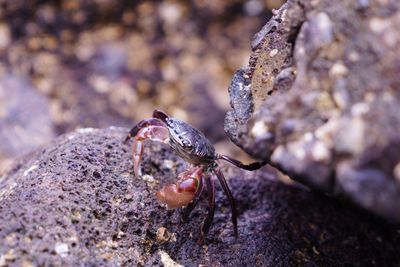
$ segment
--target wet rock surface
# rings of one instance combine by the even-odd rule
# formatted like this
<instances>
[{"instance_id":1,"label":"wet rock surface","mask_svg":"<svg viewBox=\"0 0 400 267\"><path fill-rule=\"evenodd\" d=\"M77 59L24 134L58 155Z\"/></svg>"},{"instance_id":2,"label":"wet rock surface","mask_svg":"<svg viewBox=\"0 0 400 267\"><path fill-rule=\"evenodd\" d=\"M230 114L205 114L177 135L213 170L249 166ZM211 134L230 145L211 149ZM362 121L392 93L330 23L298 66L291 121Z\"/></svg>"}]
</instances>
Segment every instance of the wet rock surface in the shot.
<instances>
[{"instance_id":1,"label":"wet rock surface","mask_svg":"<svg viewBox=\"0 0 400 267\"><path fill-rule=\"evenodd\" d=\"M236 73L243 78L234 77L230 90L232 111L228 112L225 122L225 130L233 141L254 156L263 159L270 159L283 171L289 174L292 178L320 191L350 199L359 206L390 221L400 223L400 139L399 87L400 24L400 3L396 1L309 1L295 0L288 2L275 12L273 17L254 38L252 45L253 53L246 68ZM247 96L237 101L238 97L244 90ZM247 86L240 85L243 80Z\"/></svg>"},{"instance_id":2,"label":"wet rock surface","mask_svg":"<svg viewBox=\"0 0 400 267\"><path fill-rule=\"evenodd\" d=\"M111 128L104 130L84 129L62 136L36 152L15 163L14 169L0 179L0 266L11 265L27 266L46 265L164 265L177 263L187 266L195 266L199 264L229 266L256 265L269 266L312 265L343 265L348 264L386 266L400 264L398 253L400 234L394 227L374 220L369 215L293 184L285 184L279 181L275 171L267 167L255 172L246 172L223 164L223 170L237 200L239 215L239 238L235 239L230 221L229 205L221 189L217 189L217 207L214 223L204 245L197 244L200 225L206 213L207 205L206 196L194 212L190 221L185 224L180 223L180 211L167 211L156 202L155 193L164 183L172 182L179 172L185 169L185 163L169 151L168 147L159 143L147 142L142 165L142 177L133 178L130 145L123 145L122 141L128 129Z\"/></svg>"}]
</instances>

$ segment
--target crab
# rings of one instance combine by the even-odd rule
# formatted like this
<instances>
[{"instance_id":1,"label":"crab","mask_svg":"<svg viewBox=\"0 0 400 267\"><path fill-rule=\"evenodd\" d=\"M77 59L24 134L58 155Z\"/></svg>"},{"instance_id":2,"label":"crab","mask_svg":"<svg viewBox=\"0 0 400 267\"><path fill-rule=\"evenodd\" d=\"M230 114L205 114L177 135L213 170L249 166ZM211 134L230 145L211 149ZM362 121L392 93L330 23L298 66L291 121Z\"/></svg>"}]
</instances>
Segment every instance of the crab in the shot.
<instances>
[{"instance_id":1,"label":"crab","mask_svg":"<svg viewBox=\"0 0 400 267\"><path fill-rule=\"evenodd\" d=\"M214 215L215 205L215 190L214 177L217 177L220 184L229 201L231 209L232 217L231 216L235 236L238 236L236 203L226 180L218 165L218 160L224 160L242 169L249 170L256 170L266 164L266 162L256 162L249 164L245 164L226 155L221 155L216 152L214 147L206 137L198 130L189 124L178 119L170 117L160 110L154 110L152 118L145 119L141 121L131 129L124 142L125 144L133 137L133 167L135 176L139 177L140 163L144 150L144 140L148 139L161 142L167 144L182 158L191 165L189 168L178 175L177 183L165 185L155 194L159 201L167 206L167 209L175 209L185 207L183 214L183 221L187 221L192 211L197 204L204 189L205 184L208 192L208 202L209 208L207 216L202 225L199 242L202 242L212 223Z\"/></svg>"}]
</instances>

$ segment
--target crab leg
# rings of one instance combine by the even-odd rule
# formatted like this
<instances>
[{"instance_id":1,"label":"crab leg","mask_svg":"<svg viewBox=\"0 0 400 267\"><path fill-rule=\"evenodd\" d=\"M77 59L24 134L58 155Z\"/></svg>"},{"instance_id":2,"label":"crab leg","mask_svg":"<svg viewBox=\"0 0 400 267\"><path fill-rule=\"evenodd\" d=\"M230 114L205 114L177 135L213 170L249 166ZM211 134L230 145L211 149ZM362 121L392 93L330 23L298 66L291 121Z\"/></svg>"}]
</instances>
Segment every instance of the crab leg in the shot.
<instances>
[{"instance_id":1,"label":"crab leg","mask_svg":"<svg viewBox=\"0 0 400 267\"><path fill-rule=\"evenodd\" d=\"M190 214L196 206L199 200L204 188L204 178L200 176L198 188L194 197L194 200L188 204L184 211L182 218L183 222L187 222L188 218L189 218Z\"/></svg>"},{"instance_id":2,"label":"crab leg","mask_svg":"<svg viewBox=\"0 0 400 267\"><path fill-rule=\"evenodd\" d=\"M218 169L216 169L215 172L216 175L228 199L231 207L232 217L232 224L233 222L235 236L239 235L238 234L237 225L237 212L235 200L231 192L224 176L222 172Z\"/></svg>"},{"instance_id":3,"label":"crab leg","mask_svg":"<svg viewBox=\"0 0 400 267\"><path fill-rule=\"evenodd\" d=\"M217 155L217 159L221 159L227 161L236 166L242 169L248 170L251 171L256 170L262 167L268 163L268 161L256 162L249 164L245 164L241 162L226 155Z\"/></svg>"},{"instance_id":4,"label":"crab leg","mask_svg":"<svg viewBox=\"0 0 400 267\"><path fill-rule=\"evenodd\" d=\"M202 227L201 232L200 238L199 242L202 243L204 239L204 237L207 233L210 227L214 217L215 205L215 186L214 181L213 181L211 176L207 176L206 178L206 182L208 193L209 210L206 218Z\"/></svg>"},{"instance_id":5,"label":"crab leg","mask_svg":"<svg viewBox=\"0 0 400 267\"><path fill-rule=\"evenodd\" d=\"M163 142L168 142L169 138L169 134L168 129L163 126L146 126L148 127L141 128L136 134L134 138L133 147L134 172L137 178L139 174L139 168L144 149L143 141L147 139ZM130 131L135 133L136 131ZM128 139L129 141L129 134Z\"/></svg>"},{"instance_id":6,"label":"crab leg","mask_svg":"<svg viewBox=\"0 0 400 267\"><path fill-rule=\"evenodd\" d=\"M164 123L158 119L156 118L152 118L148 119L145 119L141 121L131 129L123 143L127 143L129 140L130 139L135 137L141 129L151 126L155 126L166 127Z\"/></svg>"},{"instance_id":7,"label":"crab leg","mask_svg":"<svg viewBox=\"0 0 400 267\"><path fill-rule=\"evenodd\" d=\"M161 111L156 109L156 110L153 111L153 118L159 119L160 120L165 123L167 123L167 119L169 118L168 115Z\"/></svg>"}]
</instances>

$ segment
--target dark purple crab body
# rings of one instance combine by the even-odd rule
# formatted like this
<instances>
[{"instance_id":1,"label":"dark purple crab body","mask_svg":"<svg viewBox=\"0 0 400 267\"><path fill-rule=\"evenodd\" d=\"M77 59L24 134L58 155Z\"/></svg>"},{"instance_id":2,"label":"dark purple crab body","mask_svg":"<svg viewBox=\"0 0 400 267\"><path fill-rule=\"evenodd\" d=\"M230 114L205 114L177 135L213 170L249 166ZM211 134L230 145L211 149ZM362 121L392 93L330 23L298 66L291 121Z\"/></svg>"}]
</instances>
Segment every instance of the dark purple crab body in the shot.
<instances>
[{"instance_id":1,"label":"dark purple crab body","mask_svg":"<svg viewBox=\"0 0 400 267\"><path fill-rule=\"evenodd\" d=\"M142 157L144 148L143 141L149 139L162 142L170 145L175 152L186 161L193 165L189 169L183 172L178 175L178 181L174 184L167 185L157 192L157 197L159 201L167 205L167 208L178 208L186 206L183 217L186 221L196 205L204 189L204 183L207 187L209 204L209 211L206 219L201 229L200 241L202 240L210 227L213 219L215 206L215 189L213 176L216 176L222 187L230 203L232 212L232 222L234 226L234 232L237 236L237 214L235 201L223 174L219 169L216 162L221 159L229 162L240 168L248 170L254 170L259 168L266 164L266 162L257 162L250 164L244 164L228 156L216 154L214 147L202 133L187 123L177 119L169 117L164 113L156 109L153 113L153 118L143 120L131 129L125 141L126 143L130 138L134 138L133 150L134 172L137 177L139 174L140 161Z\"/></svg>"},{"instance_id":2,"label":"dark purple crab body","mask_svg":"<svg viewBox=\"0 0 400 267\"><path fill-rule=\"evenodd\" d=\"M170 118L165 121L169 131L169 144L171 147L177 154L188 162L195 165L205 165L212 164L216 159L216 155L214 146L210 143L208 139L198 130L187 123L174 118Z\"/></svg>"}]
</instances>

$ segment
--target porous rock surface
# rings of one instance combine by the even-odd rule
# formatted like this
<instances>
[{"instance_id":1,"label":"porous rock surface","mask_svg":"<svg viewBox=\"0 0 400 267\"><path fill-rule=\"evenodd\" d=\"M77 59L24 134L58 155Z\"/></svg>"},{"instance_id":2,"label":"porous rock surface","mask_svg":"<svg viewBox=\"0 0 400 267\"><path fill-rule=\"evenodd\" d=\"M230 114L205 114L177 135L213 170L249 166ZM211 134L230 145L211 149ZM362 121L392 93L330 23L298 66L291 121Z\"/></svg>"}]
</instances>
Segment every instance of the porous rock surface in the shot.
<instances>
[{"instance_id":1,"label":"porous rock surface","mask_svg":"<svg viewBox=\"0 0 400 267\"><path fill-rule=\"evenodd\" d=\"M253 52L247 68L238 71L232 81L230 92L232 110L226 115L225 130L233 141L254 156L263 159L271 159L273 163L292 178L320 191L350 199L359 206L392 222L400 223L400 100L399 96L400 76L400 2L396 0L380 1L356 1L352 0L338 1L322 0L316 1L290 0L274 13L273 17L254 38L252 45Z\"/></svg>"},{"instance_id":2,"label":"porous rock surface","mask_svg":"<svg viewBox=\"0 0 400 267\"><path fill-rule=\"evenodd\" d=\"M166 145L147 141L142 166L142 175L138 178L133 177L130 145L122 144L128 129L111 128L106 130L84 129L62 136L36 152L16 162L14 168L0 180L0 266L133 266L137 265L194 266L201 264L217 266L279 266L320 265L324 266L348 264L386 266L400 263L398 252L400 237L395 228L380 222L375 222L366 214L345 206L322 195L311 192L301 187L280 182L271 168L267 167L255 172L246 172L224 165L223 170L238 202L240 236L236 239L233 234L228 203L221 189L217 188L217 207L214 223L203 245L197 244L199 228L207 210L205 198L195 210L189 223L180 224L180 211L168 211L156 202L155 193L163 183L170 182L185 168L184 162L172 153Z\"/></svg>"}]
</instances>

